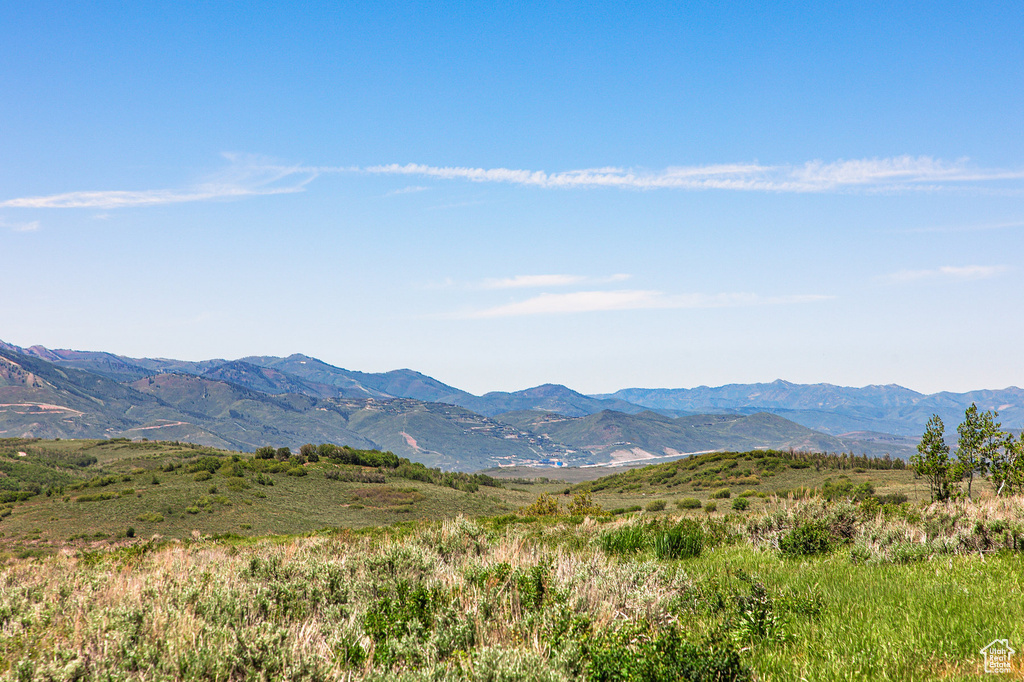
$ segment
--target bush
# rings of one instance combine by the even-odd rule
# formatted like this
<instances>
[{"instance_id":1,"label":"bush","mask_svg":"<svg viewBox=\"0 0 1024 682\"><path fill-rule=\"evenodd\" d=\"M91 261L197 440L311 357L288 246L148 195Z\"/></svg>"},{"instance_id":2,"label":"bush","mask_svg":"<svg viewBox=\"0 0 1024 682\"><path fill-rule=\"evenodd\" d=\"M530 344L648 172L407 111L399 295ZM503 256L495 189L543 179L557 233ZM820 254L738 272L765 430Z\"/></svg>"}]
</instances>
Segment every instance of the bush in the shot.
<instances>
[{"instance_id":1,"label":"bush","mask_svg":"<svg viewBox=\"0 0 1024 682\"><path fill-rule=\"evenodd\" d=\"M522 509L523 516L551 516L560 514L561 510L557 499L546 493L541 493L537 498L534 503Z\"/></svg>"},{"instance_id":2,"label":"bush","mask_svg":"<svg viewBox=\"0 0 1024 682\"><path fill-rule=\"evenodd\" d=\"M704 507L704 511L709 514L716 512L717 506L715 502L707 502Z\"/></svg>"},{"instance_id":3,"label":"bush","mask_svg":"<svg viewBox=\"0 0 1024 682\"><path fill-rule=\"evenodd\" d=\"M701 503L699 499L690 497L692 498L684 498L676 501L676 506L680 509L701 509Z\"/></svg>"},{"instance_id":4,"label":"bush","mask_svg":"<svg viewBox=\"0 0 1024 682\"><path fill-rule=\"evenodd\" d=\"M831 551L833 543L828 527L823 522L807 521L793 528L780 538L779 545L780 551L784 554L795 556L802 556L819 554Z\"/></svg>"},{"instance_id":5,"label":"bush","mask_svg":"<svg viewBox=\"0 0 1024 682\"><path fill-rule=\"evenodd\" d=\"M684 519L671 528L657 535L654 540L654 548L656 556L660 559L677 559L698 557L701 553L704 545L705 538L702 526L698 522L688 519Z\"/></svg>"},{"instance_id":6,"label":"bush","mask_svg":"<svg viewBox=\"0 0 1024 682\"><path fill-rule=\"evenodd\" d=\"M620 527L599 535L598 544L605 553L612 555L631 555L643 552L649 545L651 540L647 528L641 524L633 524Z\"/></svg>"},{"instance_id":7,"label":"bush","mask_svg":"<svg viewBox=\"0 0 1024 682\"><path fill-rule=\"evenodd\" d=\"M593 502L590 492L585 491L574 495L568 509L568 513L573 516L603 515L604 511L601 506Z\"/></svg>"},{"instance_id":8,"label":"bush","mask_svg":"<svg viewBox=\"0 0 1024 682\"><path fill-rule=\"evenodd\" d=\"M747 510L749 506L749 501L745 498L739 497L734 499L731 506L733 510L742 512Z\"/></svg>"},{"instance_id":9,"label":"bush","mask_svg":"<svg viewBox=\"0 0 1024 682\"><path fill-rule=\"evenodd\" d=\"M254 455L255 459L266 460L274 459L276 453L276 449L270 446L264 446L259 448L255 451Z\"/></svg>"},{"instance_id":10,"label":"bush","mask_svg":"<svg viewBox=\"0 0 1024 682\"><path fill-rule=\"evenodd\" d=\"M129 538L134 538L135 536L135 530L133 527L129 526L126 531L126 537Z\"/></svg>"},{"instance_id":11,"label":"bush","mask_svg":"<svg viewBox=\"0 0 1024 682\"><path fill-rule=\"evenodd\" d=\"M710 496L710 498L715 499L727 499L731 497L731 492L729 488L722 488L713 492Z\"/></svg>"},{"instance_id":12,"label":"bush","mask_svg":"<svg viewBox=\"0 0 1024 682\"><path fill-rule=\"evenodd\" d=\"M666 507L666 502L663 500L654 500L646 505L645 510L649 512L658 512L664 510Z\"/></svg>"}]
</instances>

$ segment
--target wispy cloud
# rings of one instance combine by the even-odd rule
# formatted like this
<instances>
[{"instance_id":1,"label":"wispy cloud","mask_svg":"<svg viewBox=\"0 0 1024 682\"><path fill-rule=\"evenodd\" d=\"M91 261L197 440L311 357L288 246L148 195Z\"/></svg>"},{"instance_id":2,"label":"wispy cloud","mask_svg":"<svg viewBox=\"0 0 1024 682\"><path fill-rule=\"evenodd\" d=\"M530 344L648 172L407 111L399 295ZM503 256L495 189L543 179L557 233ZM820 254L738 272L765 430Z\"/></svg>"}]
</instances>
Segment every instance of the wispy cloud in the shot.
<instances>
[{"instance_id":1,"label":"wispy cloud","mask_svg":"<svg viewBox=\"0 0 1024 682\"><path fill-rule=\"evenodd\" d=\"M660 189L700 190L717 189L745 191L792 192L802 193L853 190L877 191L930 190L1012 181L1017 189L1024 178L1024 170L983 169L972 166L965 160L947 162L929 157L900 156L880 159L840 160L828 163L817 160L798 165L766 165L747 163L676 167L653 171L613 167L572 170L557 172L502 168L442 167L419 164L391 164L366 167L362 171L374 174L409 176L488 183L499 183L547 188L581 188L610 187L645 190Z\"/></svg>"},{"instance_id":2,"label":"wispy cloud","mask_svg":"<svg viewBox=\"0 0 1024 682\"><path fill-rule=\"evenodd\" d=\"M1024 190L1024 169L978 168L965 159L950 162L926 156L906 156L825 162L818 160L797 164L764 165L757 162L670 167L659 170L607 167L548 172L543 170L438 166L411 163L365 166L314 166L278 163L256 155L224 154L229 164L222 170L184 188L129 190L75 191L0 200L0 208L80 208L109 209L231 199L300 192L315 179L326 174L360 173L564 189L611 188L642 190L722 190L789 193L935 191L966 189L977 191L1019 193ZM389 196L422 191L427 187L413 185L388 192Z\"/></svg>"},{"instance_id":3,"label":"wispy cloud","mask_svg":"<svg viewBox=\"0 0 1024 682\"><path fill-rule=\"evenodd\" d=\"M967 266L944 266L932 269L910 270L903 270L883 276L881 280L887 283L894 284L925 280L936 280L940 279L961 281L986 279L994 277L1006 272L1010 269L1007 265L971 265Z\"/></svg>"},{"instance_id":4,"label":"wispy cloud","mask_svg":"<svg viewBox=\"0 0 1024 682\"><path fill-rule=\"evenodd\" d=\"M566 286L583 282L586 278L582 276L575 275L554 274L550 275L520 275L504 278L485 279L482 283L480 288L489 289L529 288L561 286Z\"/></svg>"},{"instance_id":5,"label":"wispy cloud","mask_svg":"<svg viewBox=\"0 0 1024 682\"><path fill-rule=\"evenodd\" d=\"M0 228L5 228L15 232L32 232L37 231L40 227L40 221L20 222L9 222L1 218L0 219Z\"/></svg>"},{"instance_id":6,"label":"wispy cloud","mask_svg":"<svg viewBox=\"0 0 1024 682\"><path fill-rule=\"evenodd\" d=\"M561 274L531 275L519 275L510 277L485 279L480 283L479 288L486 289L504 289L527 288L554 287L568 286L578 284L597 284L621 282L630 279L632 275L621 273L603 277L591 277L579 275Z\"/></svg>"},{"instance_id":7,"label":"wispy cloud","mask_svg":"<svg viewBox=\"0 0 1024 682\"><path fill-rule=\"evenodd\" d=\"M659 291L645 290L616 290L612 291L584 291L561 294L546 293L521 301L451 316L464 319L481 319L539 315L549 315L593 312L650 309L688 309L767 305L814 302L832 298L824 295L804 295L768 297L750 293L694 294L668 294Z\"/></svg>"},{"instance_id":8,"label":"wispy cloud","mask_svg":"<svg viewBox=\"0 0 1024 682\"><path fill-rule=\"evenodd\" d=\"M262 195L286 194L300 191L319 174L314 171L296 166L280 166L257 156L224 154L230 163L227 167L190 187L182 189L122 190L98 191L78 191L47 195L24 197L0 201L0 207L17 208L88 208L109 209L229 199Z\"/></svg>"},{"instance_id":9,"label":"wispy cloud","mask_svg":"<svg viewBox=\"0 0 1024 682\"><path fill-rule=\"evenodd\" d=\"M425 186L406 186L406 187L390 191L385 194L386 197L417 193L429 190L432 188Z\"/></svg>"}]
</instances>

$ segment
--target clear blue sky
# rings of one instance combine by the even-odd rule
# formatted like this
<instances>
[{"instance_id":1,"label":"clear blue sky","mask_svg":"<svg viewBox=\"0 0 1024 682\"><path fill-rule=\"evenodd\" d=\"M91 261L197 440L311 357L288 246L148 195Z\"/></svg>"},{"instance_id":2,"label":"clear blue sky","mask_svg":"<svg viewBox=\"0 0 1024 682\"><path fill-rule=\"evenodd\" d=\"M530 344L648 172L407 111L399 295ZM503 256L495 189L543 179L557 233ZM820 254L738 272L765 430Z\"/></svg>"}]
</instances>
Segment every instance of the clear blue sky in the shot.
<instances>
[{"instance_id":1,"label":"clear blue sky","mask_svg":"<svg viewBox=\"0 0 1024 682\"><path fill-rule=\"evenodd\" d=\"M7 2L0 5L0 335L9 342L190 359L302 352L364 372L411 367L473 392L516 389L553 381L587 392L774 380L844 384L897 383L926 392L1024 385L1024 39L1024 3L985 3L583 3L112 3Z\"/></svg>"}]
</instances>

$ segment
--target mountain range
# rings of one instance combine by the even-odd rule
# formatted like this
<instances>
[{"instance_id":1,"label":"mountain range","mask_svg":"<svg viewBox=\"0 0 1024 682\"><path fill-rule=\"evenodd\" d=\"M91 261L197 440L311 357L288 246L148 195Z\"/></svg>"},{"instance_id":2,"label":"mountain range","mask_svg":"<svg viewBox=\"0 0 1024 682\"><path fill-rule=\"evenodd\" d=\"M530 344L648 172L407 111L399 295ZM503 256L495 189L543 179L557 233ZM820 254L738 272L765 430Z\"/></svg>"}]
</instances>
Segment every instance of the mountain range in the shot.
<instances>
[{"instance_id":1,"label":"mountain range","mask_svg":"<svg viewBox=\"0 0 1024 682\"><path fill-rule=\"evenodd\" d=\"M560 385L548 384L516 392L493 392L477 396L410 369L371 373L343 369L305 355L248 357L237 360L186 361L162 358L131 358L103 352L23 348L0 341L0 436L75 437L125 437L188 441L249 451L264 444L296 446L306 442L331 442L364 448L377 447L444 469L472 470L502 464L605 464L648 461L717 449L745 450L767 447L909 456L927 418L935 411L953 428L972 401L984 409L998 409L1004 426L1019 428L1024 417L1024 391L1017 389L924 395L899 386L840 387L827 384L805 385L783 382L688 389L624 389L607 395L585 395Z\"/></svg>"}]
</instances>

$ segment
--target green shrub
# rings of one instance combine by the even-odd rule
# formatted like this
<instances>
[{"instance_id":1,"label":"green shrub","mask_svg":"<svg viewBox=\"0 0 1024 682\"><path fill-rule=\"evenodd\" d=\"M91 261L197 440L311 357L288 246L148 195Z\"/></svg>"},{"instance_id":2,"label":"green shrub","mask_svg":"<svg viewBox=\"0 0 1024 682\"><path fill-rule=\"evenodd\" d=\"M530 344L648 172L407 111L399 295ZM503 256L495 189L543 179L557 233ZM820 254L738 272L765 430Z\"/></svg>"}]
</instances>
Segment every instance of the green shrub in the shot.
<instances>
[{"instance_id":1,"label":"green shrub","mask_svg":"<svg viewBox=\"0 0 1024 682\"><path fill-rule=\"evenodd\" d=\"M780 537L779 544L780 551L784 554L794 556L802 556L826 553L832 549L833 540L828 528L824 523L816 521L808 521L796 526Z\"/></svg>"},{"instance_id":2,"label":"green shrub","mask_svg":"<svg viewBox=\"0 0 1024 682\"><path fill-rule=\"evenodd\" d=\"M710 496L711 499L727 499L731 497L731 492L729 488L722 488L713 492Z\"/></svg>"},{"instance_id":3,"label":"green shrub","mask_svg":"<svg viewBox=\"0 0 1024 682\"><path fill-rule=\"evenodd\" d=\"M684 633L676 628L654 629L643 622L597 632L583 642L584 654L583 678L592 682L674 682L678 680L737 682L751 679L751 673L744 665L738 653L731 645L717 641L698 643L688 642Z\"/></svg>"},{"instance_id":4,"label":"green shrub","mask_svg":"<svg viewBox=\"0 0 1024 682\"><path fill-rule=\"evenodd\" d=\"M666 507L666 502L663 500L654 500L646 505L645 510L649 512L658 512L664 510Z\"/></svg>"},{"instance_id":5,"label":"green shrub","mask_svg":"<svg viewBox=\"0 0 1024 682\"><path fill-rule=\"evenodd\" d=\"M702 505L699 499L690 497L691 498L684 498L676 501L676 506L680 509L700 509Z\"/></svg>"},{"instance_id":6,"label":"green shrub","mask_svg":"<svg viewBox=\"0 0 1024 682\"><path fill-rule=\"evenodd\" d=\"M704 511L709 514L716 512L717 506L715 502L709 502L704 505Z\"/></svg>"},{"instance_id":7,"label":"green shrub","mask_svg":"<svg viewBox=\"0 0 1024 682\"><path fill-rule=\"evenodd\" d=\"M193 505L185 508L186 513L195 515L199 513L201 509L197 506Z\"/></svg>"},{"instance_id":8,"label":"green shrub","mask_svg":"<svg viewBox=\"0 0 1024 682\"><path fill-rule=\"evenodd\" d=\"M201 482L209 480L212 478L212 474L208 471L203 470L196 474L194 477L195 480Z\"/></svg>"},{"instance_id":9,"label":"green shrub","mask_svg":"<svg viewBox=\"0 0 1024 682\"><path fill-rule=\"evenodd\" d=\"M689 519L684 519L671 528L658 534L653 541L656 556L661 559L677 559L698 557L701 553L705 542L704 532L700 523Z\"/></svg>"},{"instance_id":10,"label":"green shrub","mask_svg":"<svg viewBox=\"0 0 1024 682\"><path fill-rule=\"evenodd\" d=\"M749 506L749 501L745 498L739 497L734 499L731 506L733 510L742 512L747 510Z\"/></svg>"},{"instance_id":11,"label":"green shrub","mask_svg":"<svg viewBox=\"0 0 1024 682\"><path fill-rule=\"evenodd\" d=\"M308 471L304 467L300 466L295 466L288 469L286 473L290 476L302 477L308 475Z\"/></svg>"},{"instance_id":12,"label":"green shrub","mask_svg":"<svg viewBox=\"0 0 1024 682\"><path fill-rule=\"evenodd\" d=\"M557 499L546 493L541 493L532 504L526 507L521 510L524 516L550 516L557 515L561 513L560 507Z\"/></svg>"},{"instance_id":13,"label":"green shrub","mask_svg":"<svg viewBox=\"0 0 1024 682\"><path fill-rule=\"evenodd\" d=\"M137 520L147 522L154 523L163 522L164 518L161 514L154 512L149 512L141 514L137 517Z\"/></svg>"},{"instance_id":14,"label":"green shrub","mask_svg":"<svg viewBox=\"0 0 1024 682\"><path fill-rule=\"evenodd\" d=\"M590 491L584 491L574 495L568 509L569 516L599 516L605 513L601 506L593 502Z\"/></svg>"},{"instance_id":15,"label":"green shrub","mask_svg":"<svg viewBox=\"0 0 1024 682\"><path fill-rule=\"evenodd\" d=\"M612 555L633 555L645 551L650 545L651 541L650 534L643 524L628 524L601 534L598 539L598 544L605 553Z\"/></svg>"},{"instance_id":16,"label":"green shrub","mask_svg":"<svg viewBox=\"0 0 1024 682\"><path fill-rule=\"evenodd\" d=\"M133 527L129 526L126 531L126 537L129 538L134 538L135 536L135 530Z\"/></svg>"}]
</instances>

